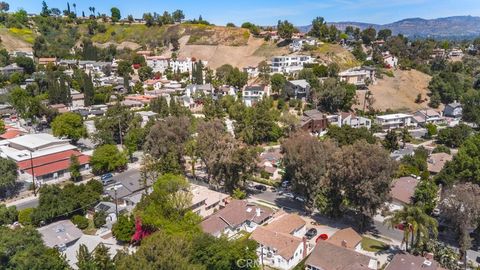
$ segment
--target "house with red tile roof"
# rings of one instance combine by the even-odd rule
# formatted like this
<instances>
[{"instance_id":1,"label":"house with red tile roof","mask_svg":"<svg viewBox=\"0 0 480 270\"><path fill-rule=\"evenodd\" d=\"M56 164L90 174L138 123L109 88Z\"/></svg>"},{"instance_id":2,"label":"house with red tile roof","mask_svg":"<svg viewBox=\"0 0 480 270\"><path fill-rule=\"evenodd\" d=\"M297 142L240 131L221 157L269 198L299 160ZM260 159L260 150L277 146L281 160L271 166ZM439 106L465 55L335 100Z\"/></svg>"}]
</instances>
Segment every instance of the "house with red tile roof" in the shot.
<instances>
[{"instance_id":1,"label":"house with red tile roof","mask_svg":"<svg viewBox=\"0 0 480 270\"><path fill-rule=\"evenodd\" d=\"M259 245L257 249L257 252L261 265L268 265L276 269L288 270L293 268L308 255L308 247L306 239L302 236L305 234L306 227L306 223L302 218L295 214L291 214L283 213L265 226L260 226L256 228L251 235L250 239L255 240Z\"/></svg>"},{"instance_id":2,"label":"house with red tile roof","mask_svg":"<svg viewBox=\"0 0 480 270\"><path fill-rule=\"evenodd\" d=\"M29 134L6 140L0 141L0 155L5 158L11 159L17 163L20 179L28 182L32 181L32 176L38 181L46 181L62 177L67 177L69 173L70 159L72 155L77 157L81 166L81 170L85 170L89 169L89 165L90 157L81 153L75 146L71 145L68 140L59 139L49 134L42 133L38 134Z\"/></svg>"}]
</instances>

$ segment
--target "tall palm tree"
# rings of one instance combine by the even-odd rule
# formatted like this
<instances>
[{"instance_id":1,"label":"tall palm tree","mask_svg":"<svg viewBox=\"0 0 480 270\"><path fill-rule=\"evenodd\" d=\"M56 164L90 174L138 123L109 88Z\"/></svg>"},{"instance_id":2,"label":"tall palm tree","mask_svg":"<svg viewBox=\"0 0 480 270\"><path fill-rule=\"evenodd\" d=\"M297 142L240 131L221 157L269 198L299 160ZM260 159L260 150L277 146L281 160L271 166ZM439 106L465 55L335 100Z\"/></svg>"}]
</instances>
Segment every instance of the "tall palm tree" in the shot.
<instances>
[{"instance_id":1,"label":"tall palm tree","mask_svg":"<svg viewBox=\"0 0 480 270\"><path fill-rule=\"evenodd\" d=\"M436 220L432 217L425 213L422 207L415 205L406 205L403 209L392 212L388 218L383 222L392 228L399 224L404 224L404 236L402 241L405 245L407 252L411 247L417 246L425 240L431 238L429 237L433 235L435 238L438 234L438 224ZM410 246L408 245L410 240Z\"/></svg>"}]
</instances>

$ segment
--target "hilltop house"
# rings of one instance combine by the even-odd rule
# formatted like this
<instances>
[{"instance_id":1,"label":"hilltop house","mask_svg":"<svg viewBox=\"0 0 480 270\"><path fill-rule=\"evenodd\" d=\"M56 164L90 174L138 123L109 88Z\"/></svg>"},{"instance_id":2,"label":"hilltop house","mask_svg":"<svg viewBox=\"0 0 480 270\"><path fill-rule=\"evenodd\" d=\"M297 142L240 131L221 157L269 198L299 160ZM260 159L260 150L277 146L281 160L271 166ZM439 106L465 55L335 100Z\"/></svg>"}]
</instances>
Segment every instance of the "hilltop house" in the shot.
<instances>
[{"instance_id":1,"label":"hilltop house","mask_svg":"<svg viewBox=\"0 0 480 270\"><path fill-rule=\"evenodd\" d=\"M308 255L308 246L306 240L303 236L306 231L306 222L296 214L287 214L285 213L274 220L265 226L260 226L256 228L251 235L250 239L255 240L259 245L257 249L257 253L261 263L277 269L288 270L294 267Z\"/></svg>"},{"instance_id":2,"label":"hilltop house","mask_svg":"<svg viewBox=\"0 0 480 270\"><path fill-rule=\"evenodd\" d=\"M303 69L304 64L313 63L313 57L306 55L290 55L286 56L277 56L272 58L271 63L271 73L292 73L297 72Z\"/></svg>"},{"instance_id":3,"label":"hilltop house","mask_svg":"<svg viewBox=\"0 0 480 270\"><path fill-rule=\"evenodd\" d=\"M372 122L369 118L358 116L354 113L350 112L340 112L339 117L340 127L345 125L349 126L353 128L360 128L364 127L368 129L372 128L371 127Z\"/></svg>"},{"instance_id":4,"label":"hilltop house","mask_svg":"<svg viewBox=\"0 0 480 270\"><path fill-rule=\"evenodd\" d=\"M298 39L293 39L289 46L290 51L295 52L301 51L304 45L308 45L313 46L317 45L317 40L313 38L296 38Z\"/></svg>"},{"instance_id":5,"label":"hilltop house","mask_svg":"<svg viewBox=\"0 0 480 270\"><path fill-rule=\"evenodd\" d=\"M249 78L255 78L259 75L259 71L258 66L248 66L243 68L243 71L247 73Z\"/></svg>"}]
</instances>

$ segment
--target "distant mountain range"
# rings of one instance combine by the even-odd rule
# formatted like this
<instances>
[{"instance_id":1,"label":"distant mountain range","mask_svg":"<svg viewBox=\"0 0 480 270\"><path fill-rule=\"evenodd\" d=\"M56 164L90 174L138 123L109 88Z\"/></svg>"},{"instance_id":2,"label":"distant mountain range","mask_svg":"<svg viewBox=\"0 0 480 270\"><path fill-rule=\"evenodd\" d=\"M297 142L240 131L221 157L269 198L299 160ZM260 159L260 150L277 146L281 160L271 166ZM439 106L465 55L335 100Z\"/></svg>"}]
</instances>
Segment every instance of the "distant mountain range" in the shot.
<instances>
[{"instance_id":1,"label":"distant mountain range","mask_svg":"<svg viewBox=\"0 0 480 270\"><path fill-rule=\"evenodd\" d=\"M470 16L452 16L454 17L449 17L433 19L411 18L402 20L388 24L381 25L358 22L338 22L330 23L343 31L348 26L358 27L362 30L369 27L372 27L378 30L387 28L392 30L393 34L402 34L409 37L417 37L422 38L426 37L439 38L469 39L480 36L480 17ZM307 26L299 27L301 31L310 31L311 25Z\"/></svg>"}]
</instances>

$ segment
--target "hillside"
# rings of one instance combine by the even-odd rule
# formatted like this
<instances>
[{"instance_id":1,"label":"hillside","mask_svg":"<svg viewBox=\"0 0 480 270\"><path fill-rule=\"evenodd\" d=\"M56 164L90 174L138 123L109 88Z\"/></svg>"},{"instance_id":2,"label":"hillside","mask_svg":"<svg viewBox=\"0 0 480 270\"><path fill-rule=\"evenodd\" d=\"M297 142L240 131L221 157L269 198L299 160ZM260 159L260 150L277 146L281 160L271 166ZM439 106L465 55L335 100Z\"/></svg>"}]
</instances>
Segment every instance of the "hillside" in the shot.
<instances>
[{"instance_id":1,"label":"hillside","mask_svg":"<svg viewBox=\"0 0 480 270\"><path fill-rule=\"evenodd\" d=\"M373 108L377 110L383 110L390 109L395 111L412 112L427 107L428 100L418 104L414 102L418 94L420 93L424 99L428 98L427 93L429 92L427 88L431 77L428 75L416 70L407 70L409 71L396 70L394 73L394 77L389 77L385 76L377 81L377 84L369 86L369 87L374 99ZM354 107L362 109L363 108L364 96L366 91L357 91L357 99L359 103Z\"/></svg>"},{"instance_id":2,"label":"hillside","mask_svg":"<svg viewBox=\"0 0 480 270\"><path fill-rule=\"evenodd\" d=\"M160 46L166 41L170 40L173 36L181 38L187 36L189 37L187 44L192 45L215 45L238 46L242 46L247 44L250 35L248 30L239 28L231 28L216 26L185 24L181 24L157 27L159 26L148 27L142 24L114 24L116 25L107 24L105 33L97 33L92 37L92 41L99 44L111 43L118 44L125 42L132 42L144 47L150 48Z\"/></svg>"},{"instance_id":3,"label":"hillside","mask_svg":"<svg viewBox=\"0 0 480 270\"><path fill-rule=\"evenodd\" d=\"M326 43L319 46L316 50L312 52L312 56L316 57L318 61L326 64L335 63L339 65L342 70L348 69L354 67L360 66L361 63L357 61L353 55L347 50L341 46L337 44L330 44Z\"/></svg>"},{"instance_id":4,"label":"hillside","mask_svg":"<svg viewBox=\"0 0 480 270\"><path fill-rule=\"evenodd\" d=\"M10 28L8 29L4 27L0 27L0 37L1 41L0 45L8 51L26 51L31 52L33 43L34 43L35 35L30 29L26 29Z\"/></svg>"},{"instance_id":5,"label":"hillside","mask_svg":"<svg viewBox=\"0 0 480 270\"><path fill-rule=\"evenodd\" d=\"M449 17L433 19L410 18L387 24L382 25L359 22L336 22L330 23L343 31L348 26L353 26L362 29L372 27L378 30L387 28L392 30L393 34L401 34L412 37L426 37L449 38L472 38L480 35L480 17L468 16L452 16L454 17ZM303 26L299 28L304 31L308 31L312 26Z\"/></svg>"}]
</instances>

